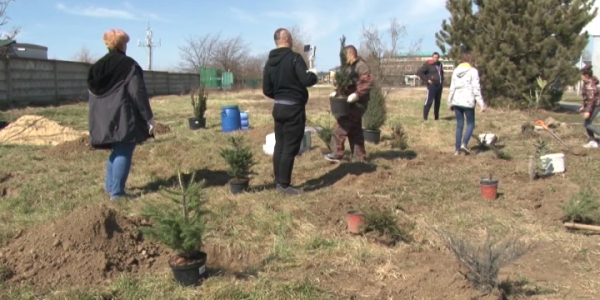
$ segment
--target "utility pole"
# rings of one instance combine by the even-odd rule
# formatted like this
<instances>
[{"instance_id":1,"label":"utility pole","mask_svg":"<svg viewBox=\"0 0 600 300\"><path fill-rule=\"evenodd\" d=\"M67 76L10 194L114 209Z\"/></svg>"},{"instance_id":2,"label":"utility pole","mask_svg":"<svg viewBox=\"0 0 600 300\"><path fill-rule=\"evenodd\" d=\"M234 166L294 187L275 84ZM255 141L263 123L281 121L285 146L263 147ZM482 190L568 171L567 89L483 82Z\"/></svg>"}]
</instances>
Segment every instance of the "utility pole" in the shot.
<instances>
[{"instance_id":1,"label":"utility pole","mask_svg":"<svg viewBox=\"0 0 600 300\"><path fill-rule=\"evenodd\" d=\"M147 28L145 41L141 42L138 38L138 46L148 48L148 70L150 71L152 70L152 66L153 48L162 46L161 45L161 41L160 37L158 43L153 43L153 33L151 28L150 27L149 22Z\"/></svg>"}]
</instances>

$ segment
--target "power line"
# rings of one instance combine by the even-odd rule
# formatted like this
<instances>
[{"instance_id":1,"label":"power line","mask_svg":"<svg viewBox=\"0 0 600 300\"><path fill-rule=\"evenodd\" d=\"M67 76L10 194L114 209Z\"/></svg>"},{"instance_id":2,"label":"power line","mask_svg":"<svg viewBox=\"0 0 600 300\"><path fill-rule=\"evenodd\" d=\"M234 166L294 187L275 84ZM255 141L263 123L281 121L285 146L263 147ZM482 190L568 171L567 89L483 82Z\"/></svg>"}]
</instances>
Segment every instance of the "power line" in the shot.
<instances>
[{"instance_id":1,"label":"power line","mask_svg":"<svg viewBox=\"0 0 600 300\"><path fill-rule=\"evenodd\" d=\"M138 46L141 47L148 48L148 70L150 71L152 70L153 48L160 47L161 45L161 41L160 37L158 43L153 43L153 32L148 22L148 26L146 32L146 37L144 41L143 42L138 39Z\"/></svg>"}]
</instances>

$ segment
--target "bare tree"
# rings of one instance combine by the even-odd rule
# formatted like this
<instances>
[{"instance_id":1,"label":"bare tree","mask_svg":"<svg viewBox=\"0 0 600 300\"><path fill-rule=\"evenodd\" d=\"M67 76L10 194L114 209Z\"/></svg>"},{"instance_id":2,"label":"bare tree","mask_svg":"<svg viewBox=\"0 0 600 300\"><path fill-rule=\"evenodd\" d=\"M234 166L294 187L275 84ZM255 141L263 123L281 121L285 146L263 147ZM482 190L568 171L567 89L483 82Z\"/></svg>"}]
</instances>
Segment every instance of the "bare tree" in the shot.
<instances>
[{"instance_id":1,"label":"bare tree","mask_svg":"<svg viewBox=\"0 0 600 300\"><path fill-rule=\"evenodd\" d=\"M6 11L10 3L14 2L16 0L4 0L0 2L0 26L3 26L9 23L10 18L6 15ZM0 39L10 40L14 40L14 39L20 31L21 28L15 27L10 30L6 31L0 31ZM0 47L0 57L9 57L12 53L11 49L13 48L9 45L4 45Z\"/></svg>"},{"instance_id":2,"label":"bare tree","mask_svg":"<svg viewBox=\"0 0 600 300\"><path fill-rule=\"evenodd\" d=\"M202 67L213 66L213 60L216 51L221 42L221 37L220 32L216 34L208 34L201 36L190 36L186 38L184 44L179 46L180 58L179 69L183 71L195 73Z\"/></svg>"},{"instance_id":3,"label":"bare tree","mask_svg":"<svg viewBox=\"0 0 600 300\"><path fill-rule=\"evenodd\" d=\"M212 59L212 64L216 67L224 71L231 71L236 77L240 75L243 68L243 64L246 62L248 55L249 47L242 37L241 35L233 38L221 39L215 47Z\"/></svg>"},{"instance_id":4,"label":"bare tree","mask_svg":"<svg viewBox=\"0 0 600 300\"><path fill-rule=\"evenodd\" d=\"M85 46L83 46L77 53L73 55L73 61L81 62L83 63L92 64L96 62L97 58L93 55L91 53L90 49Z\"/></svg>"},{"instance_id":5,"label":"bare tree","mask_svg":"<svg viewBox=\"0 0 600 300\"><path fill-rule=\"evenodd\" d=\"M304 51L304 46L309 39L307 34L302 28L297 25L293 25L289 30L291 35L293 39L294 44L292 48L292 50L300 54L304 59L306 64L308 65L308 58L305 52Z\"/></svg>"},{"instance_id":6,"label":"bare tree","mask_svg":"<svg viewBox=\"0 0 600 300\"><path fill-rule=\"evenodd\" d=\"M422 40L413 41L407 46L405 45L407 34L407 30L405 25L399 23L396 18L391 18L390 24L387 34L381 33L377 27L373 25L367 26L363 25L361 37L361 55L369 65L374 76L377 81L389 87L399 85L402 80L402 71L395 62L400 51L406 51L409 57L420 49ZM388 88L383 94L386 96L392 90Z\"/></svg>"},{"instance_id":7,"label":"bare tree","mask_svg":"<svg viewBox=\"0 0 600 300\"><path fill-rule=\"evenodd\" d=\"M263 69L266 63L268 58L268 54L260 54L258 55L248 56L243 64L241 74L240 72L239 78L246 79L262 79L262 75Z\"/></svg>"}]
</instances>

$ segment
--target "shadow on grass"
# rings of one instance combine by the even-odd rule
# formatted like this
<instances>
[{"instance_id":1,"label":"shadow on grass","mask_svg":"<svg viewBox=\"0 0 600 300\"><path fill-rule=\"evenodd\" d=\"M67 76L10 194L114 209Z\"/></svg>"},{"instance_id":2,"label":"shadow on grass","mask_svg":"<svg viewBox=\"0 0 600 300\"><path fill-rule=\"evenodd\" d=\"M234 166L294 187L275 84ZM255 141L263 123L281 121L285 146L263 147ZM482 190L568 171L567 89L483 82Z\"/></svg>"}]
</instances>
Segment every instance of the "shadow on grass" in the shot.
<instances>
[{"instance_id":1,"label":"shadow on grass","mask_svg":"<svg viewBox=\"0 0 600 300\"><path fill-rule=\"evenodd\" d=\"M224 186L228 184L230 178L227 172L219 170L220 171L215 171L206 169L196 170L195 182L199 182L206 179L206 187L219 186ZM135 187L132 189L141 190L143 193L156 192L163 188L169 188L174 186L178 184L178 179L176 174L166 179L160 178L150 182L142 187ZM191 178L192 173L183 173L182 178L183 182L187 183Z\"/></svg>"},{"instance_id":2,"label":"shadow on grass","mask_svg":"<svg viewBox=\"0 0 600 300\"><path fill-rule=\"evenodd\" d=\"M369 155L371 160L382 158L388 160L404 159L411 160L416 158L417 157L417 153L415 151L411 150L392 150L388 151L377 151Z\"/></svg>"},{"instance_id":3,"label":"shadow on grass","mask_svg":"<svg viewBox=\"0 0 600 300\"><path fill-rule=\"evenodd\" d=\"M530 297L538 295L546 295L556 293L553 290L540 287L536 285L529 283L527 279L513 280L508 279L501 282L498 287L502 294L500 299L510 299L521 296Z\"/></svg>"},{"instance_id":4,"label":"shadow on grass","mask_svg":"<svg viewBox=\"0 0 600 300\"><path fill-rule=\"evenodd\" d=\"M207 276L210 278L211 277L233 277L237 280L247 280L251 278L252 277L258 277L258 273L251 270L239 272L240 271L235 271L229 270L226 268L221 267L217 266L206 267Z\"/></svg>"},{"instance_id":5,"label":"shadow on grass","mask_svg":"<svg viewBox=\"0 0 600 300\"><path fill-rule=\"evenodd\" d=\"M276 184L274 183L268 183L270 184L266 184L254 186L250 186L248 192L253 193L258 193L262 192L266 190L273 190L276 188Z\"/></svg>"},{"instance_id":6,"label":"shadow on grass","mask_svg":"<svg viewBox=\"0 0 600 300\"><path fill-rule=\"evenodd\" d=\"M342 179L347 175L360 175L373 172L377 169L377 165L364 163L353 162L351 163L342 163L336 168L323 175L318 178L309 180L303 184L303 190L307 192L314 191L330 186L331 186Z\"/></svg>"}]
</instances>

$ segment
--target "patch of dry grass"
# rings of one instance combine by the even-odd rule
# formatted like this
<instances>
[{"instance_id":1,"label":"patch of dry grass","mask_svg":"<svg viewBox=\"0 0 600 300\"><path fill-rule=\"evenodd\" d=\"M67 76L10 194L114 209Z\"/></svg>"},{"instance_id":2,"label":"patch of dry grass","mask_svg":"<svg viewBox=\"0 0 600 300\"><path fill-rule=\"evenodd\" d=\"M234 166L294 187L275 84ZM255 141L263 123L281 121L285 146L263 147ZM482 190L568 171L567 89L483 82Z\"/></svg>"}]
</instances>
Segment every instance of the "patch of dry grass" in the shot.
<instances>
[{"instance_id":1,"label":"patch of dry grass","mask_svg":"<svg viewBox=\"0 0 600 300\"><path fill-rule=\"evenodd\" d=\"M543 299L597 298L600 257L600 247L593 237L565 232L560 221L563 214L562 207L581 186L593 186L600 180L598 152L591 152L586 156L566 156L568 173L533 182L528 181L527 158L535 152L534 144L537 139L521 136L520 131L522 123L551 115L560 121L575 122L573 115L543 112L536 116L493 109L477 116L476 133L496 133L512 160L498 160L490 150L471 156L453 156L455 120L444 103L441 121L422 122L423 89L403 89L394 92L388 102L390 120L401 123L409 146L407 150L392 150L391 140L366 147L373 160L371 168L355 164L335 165L323 160L321 151L326 145L313 135L314 149L297 158L293 181L309 190L300 198L283 198L267 186L272 183L271 157L261 153L265 135L272 131L271 102L256 91L209 94L206 130L189 131L186 118L193 117L188 95L153 98L152 103L157 121L170 125L173 131L137 148L128 185L144 199L161 200L156 190L173 185L177 167L187 174L197 170L199 179L207 180L208 207L215 214L210 218L207 246L216 249L219 272L198 289L179 288L171 282L167 265L163 273L136 277L126 276L107 287L99 287L95 290L62 290L47 294L48 299L194 299L200 297L211 299L399 299L422 298L467 299L473 295L456 276L456 266L451 254L443 249L443 243L425 224L430 224L477 239L483 239L486 227L494 237L517 233L541 245L499 274L501 280L518 275L550 292ZM1 185L8 190L0 200L0 236L7 240L18 231L61 217L77 206L108 202L102 191L106 152L87 152L68 158L50 156L43 147L0 146L1 171L12 175ZM218 148L226 142L226 135L220 132L220 106L236 103L249 114L252 130L244 133L251 143L257 162L251 184L255 191L235 197L228 192L226 166L218 154ZM384 209L416 224L411 243L387 247L366 236L353 236L346 233L345 212L362 207ZM23 114L39 114L78 129L85 129L87 123L85 103L54 108L31 108L6 112L2 118L12 120ZM311 124L334 122L329 113L328 88L312 89L307 112ZM481 198L478 183L480 177L491 173L500 180L498 201L486 201ZM0 284L0 294L11 299L33 299L28 286ZM572 146L584 142L585 131L577 125L556 130ZM139 200L116 204L126 214L137 214L141 206ZM547 141L553 150L560 151L562 146L545 132L534 134ZM392 126L384 126L383 135L392 135ZM244 279L231 275L233 271L245 274Z\"/></svg>"}]
</instances>

